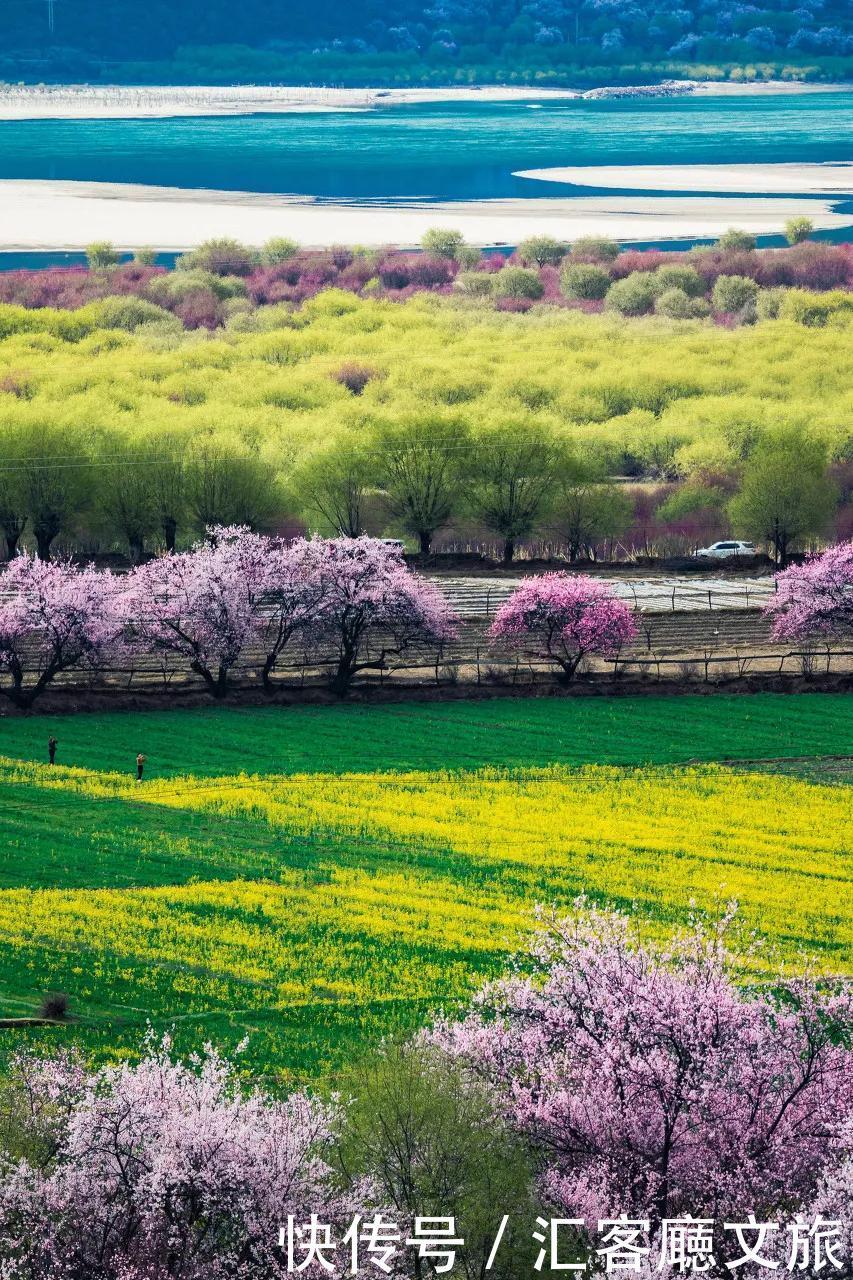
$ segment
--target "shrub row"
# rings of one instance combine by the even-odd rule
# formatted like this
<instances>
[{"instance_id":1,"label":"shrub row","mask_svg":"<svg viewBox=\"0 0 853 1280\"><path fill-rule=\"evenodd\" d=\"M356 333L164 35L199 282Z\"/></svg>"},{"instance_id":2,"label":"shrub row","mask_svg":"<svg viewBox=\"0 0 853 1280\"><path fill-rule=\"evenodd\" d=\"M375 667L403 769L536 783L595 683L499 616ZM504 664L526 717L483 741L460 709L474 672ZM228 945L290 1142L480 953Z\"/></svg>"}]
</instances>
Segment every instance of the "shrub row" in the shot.
<instances>
[{"instance_id":1,"label":"shrub row","mask_svg":"<svg viewBox=\"0 0 853 1280\"><path fill-rule=\"evenodd\" d=\"M677 252L620 250L614 242L593 238L580 239L570 248L544 236L525 241L509 259L465 246L457 232L427 234L423 253L340 249L308 252L285 240L270 241L260 253L230 240L211 241L185 256L172 272L153 264L151 252L142 251L132 263L121 263L109 245L90 246L90 268L56 268L0 274L0 301L29 309L53 308L77 311L80 333L97 328L133 329L155 323L197 328L253 329L255 310L277 305L290 310L328 288L401 300L423 291L492 300L502 310L523 310L537 302L583 307L604 302L608 309L630 316L655 312L676 319L702 318L711 313L752 321L782 314L809 324L825 323L831 314L847 305L836 293L850 289L853 278L853 255L849 246L804 242L779 250L756 250L744 233L729 233L716 247ZM797 299L758 306L759 291L780 289L834 292L816 309Z\"/></svg>"}]
</instances>

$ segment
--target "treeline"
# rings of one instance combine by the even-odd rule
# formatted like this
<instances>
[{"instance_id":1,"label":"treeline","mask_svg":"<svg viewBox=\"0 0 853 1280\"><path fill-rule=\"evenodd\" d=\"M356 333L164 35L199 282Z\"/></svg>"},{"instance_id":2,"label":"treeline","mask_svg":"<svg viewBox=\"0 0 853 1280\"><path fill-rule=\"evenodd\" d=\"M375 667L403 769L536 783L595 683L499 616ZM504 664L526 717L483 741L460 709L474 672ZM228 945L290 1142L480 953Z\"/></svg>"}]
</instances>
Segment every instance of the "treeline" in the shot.
<instances>
[{"instance_id":1,"label":"treeline","mask_svg":"<svg viewBox=\"0 0 853 1280\"><path fill-rule=\"evenodd\" d=\"M782 320L732 331L548 310L521 316L457 307L426 296L399 305L329 290L294 312L276 309L276 327L248 333L93 327L87 311L0 310L0 519L8 553L29 543L45 558L56 548L88 554L119 548L137 562L156 549L184 545L210 524L247 524L257 529L313 529L326 533L404 535L423 551L443 542L498 544L507 559L532 539L545 540L568 556L679 553L733 531L770 545L781 560L794 548L828 536L850 537L850 437L849 320L809 329Z\"/></svg>"},{"instance_id":2,"label":"treeline","mask_svg":"<svg viewBox=\"0 0 853 1280\"><path fill-rule=\"evenodd\" d=\"M808 218L791 218L785 226L790 248L758 250L753 235L732 228L715 245L686 251L625 251L607 238L585 237L569 245L546 236L530 237L509 257L468 246L457 231L436 229L425 234L421 252L359 250L340 246L327 251L306 251L287 238L277 238L258 249L225 238L208 242L180 258L174 272L157 266L152 250L139 250L132 261L124 261L109 243L89 246L89 267L13 271L0 274L0 302L28 308L80 309L76 331L81 335L93 328L135 329L157 325L166 331L178 321L184 328L254 332L275 325L284 309L297 307L328 288L344 289L360 296L402 301L420 292L455 296L471 305L523 312L538 304L593 313L604 310L630 317L652 314L675 320L706 320L729 326L781 317L817 327L852 309L853 253L850 246L812 242ZM65 322L61 333L72 337L76 328Z\"/></svg>"},{"instance_id":3,"label":"treeline","mask_svg":"<svg viewBox=\"0 0 853 1280\"><path fill-rule=\"evenodd\" d=\"M144 10L127 3L105 6L93 0L77 0L73 6L58 5L50 18L36 5L13 5L7 17L0 71L10 79L80 76L138 82L250 82L392 84L505 81L520 83L642 83L665 75L755 79L773 76L841 78L850 75L853 23L845 0L805 0L795 9L776 0L735 7L722 0L686 0L667 8L645 0L489 0L449 0L430 8L405 0L382 6L361 0L345 8L335 3L290 3L285 12L270 0L251 0L243 6L236 29L232 9L221 0L206 4L191 0L178 7L155 0Z\"/></svg>"},{"instance_id":4,"label":"treeline","mask_svg":"<svg viewBox=\"0 0 853 1280\"><path fill-rule=\"evenodd\" d=\"M531 88L568 87L579 89L645 86L673 79L748 84L778 81L801 83L845 83L853 77L853 57L849 54L833 54L812 49L761 51L741 41L706 53L697 48L685 49L682 55L651 56L636 47L605 50L596 44L577 51L572 45L527 44L491 54L475 47L451 53L440 46L423 54L398 51L357 52L349 41L341 49L333 40L324 48L278 50L251 47L245 44L185 45L166 61L121 61L92 57L82 50L68 47L0 54L0 77L14 83L76 82L139 85L223 85L268 83L359 88L367 86L388 88L505 85Z\"/></svg>"},{"instance_id":5,"label":"treeline","mask_svg":"<svg viewBox=\"0 0 853 1280\"><path fill-rule=\"evenodd\" d=\"M532 88L567 87L578 89L645 86L673 79L748 84L776 81L819 83L847 82L853 75L853 56L801 49L761 52L741 41L713 53L687 48L681 56L650 56L637 47L605 50L595 44L578 51L570 45L554 46L531 44L512 47L492 55L474 47L451 53L440 47L425 53L382 51L363 53L329 44L326 48L296 49L287 52L252 48L242 44L183 47L167 62L103 62L69 50L58 52L47 64L40 62L41 78L66 82L86 70L88 81L151 85L196 83L218 85L269 83L391 88L504 85Z\"/></svg>"},{"instance_id":6,"label":"treeline","mask_svg":"<svg viewBox=\"0 0 853 1280\"><path fill-rule=\"evenodd\" d=\"M64 560L48 561L25 553L15 556L0 573L0 693L21 709L29 709L60 675L101 676L118 667L132 676L141 658L152 656L166 681L181 670L195 674L215 699L227 696L238 667L269 691L294 648L300 651L302 668L328 669L329 688L343 697L362 672L387 670L426 650L437 669L446 645L459 638L460 618L435 584L411 571L396 544L369 537L275 539L244 528L214 526L189 550L156 558L121 575ZM481 638L488 646L496 641L555 668L558 680L567 685L590 657L616 661L638 635L637 619L608 583L583 575L552 572L525 579L505 600ZM850 636L852 541L777 574L777 595L767 607L778 639L801 641Z\"/></svg>"},{"instance_id":7,"label":"treeline","mask_svg":"<svg viewBox=\"0 0 853 1280\"><path fill-rule=\"evenodd\" d=\"M331 664L330 688L342 697L360 671L384 669L389 660L420 644L438 647L455 636L457 619L434 585L410 572L397 549L373 538L271 540L241 528L210 527L204 539L185 552L153 560L123 576L66 561L50 562L24 553L11 560L0 575L0 677L0 692L18 707L28 710L59 676L68 672L98 674L117 661L130 668L141 655L154 655L165 667L182 667L200 677L213 697L225 697L237 663L254 647L257 672L266 688L287 648L298 640L316 650L325 645L336 655Z\"/></svg>"},{"instance_id":8,"label":"treeline","mask_svg":"<svg viewBox=\"0 0 853 1280\"><path fill-rule=\"evenodd\" d=\"M318 445L286 471L275 472L264 457L237 438L207 434L189 437L164 430L137 440L122 433L103 433L96 450L60 429L29 422L3 433L11 451L0 468L0 523L8 559L30 538L41 558L48 560L56 544L88 552L120 548L136 564L160 547L169 550L212 524L244 524L255 529L319 529L343 536L403 534L423 557L435 549L437 535L489 548L496 543L505 564L536 539L569 560L688 554L698 545L734 531L769 549L778 565L793 552L849 525L849 496L852 469L829 465L825 446L793 430L768 432L736 473L701 474L679 484L652 486L613 481L593 452L579 450L563 429L511 417L471 429L460 419L408 414L357 430L341 429L328 443ZM340 374L354 385L371 372L353 364Z\"/></svg>"}]
</instances>

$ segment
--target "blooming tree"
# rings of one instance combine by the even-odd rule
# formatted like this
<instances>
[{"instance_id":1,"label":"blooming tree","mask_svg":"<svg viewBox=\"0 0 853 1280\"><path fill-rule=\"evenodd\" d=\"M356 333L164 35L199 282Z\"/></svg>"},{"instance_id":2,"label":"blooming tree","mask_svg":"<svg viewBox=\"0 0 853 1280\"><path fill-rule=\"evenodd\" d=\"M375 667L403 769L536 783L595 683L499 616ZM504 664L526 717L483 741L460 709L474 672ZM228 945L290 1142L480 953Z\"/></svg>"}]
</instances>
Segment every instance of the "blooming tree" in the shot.
<instances>
[{"instance_id":1,"label":"blooming tree","mask_svg":"<svg viewBox=\"0 0 853 1280\"><path fill-rule=\"evenodd\" d=\"M635 939L629 917L582 910L570 920L552 920L533 948L535 974L513 977L484 991L478 1008L460 1024L439 1026L434 1037L493 1084L510 1117L541 1153L543 1191L564 1216L596 1222L622 1214L650 1220L654 1233L663 1220L689 1214L721 1221L748 1208L772 1218L808 1201L818 1188L828 1146L853 1116L853 1000L849 992L821 994L809 981L783 982L753 995L738 990L727 975L724 931L696 928L659 953Z\"/></svg>"},{"instance_id":2,"label":"blooming tree","mask_svg":"<svg viewBox=\"0 0 853 1280\"><path fill-rule=\"evenodd\" d=\"M138 567L130 574L121 602L131 643L152 652L182 657L217 699L226 696L229 676L249 642L256 637L262 624L257 604L265 586L265 541L241 528L211 528L207 542L199 542L187 553L171 554Z\"/></svg>"},{"instance_id":3,"label":"blooming tree","mask_svg":"<svg viewBox=\"0 0 853 1280\"><path fill-rule=\"evenodd\" d=\"M270 1280L287 1274L286 1255L279 1243L279 1231L291 1214L301 1225L315 1212L322 1222L341 1223L349 1207L330 1186L325 1158L337 1120L336 1110L300 1092L276 1101L258 1092L242 1094L233 1067L212 1050L187 1065L173 1062L168 1041L150 1049L140 1064L105 1068L90 1077L72 1070L67 1060L17 1062L15 1072L19 1093L53 1138L33 1155L0 1171L0 1256L16 1260L14 1275L72 1280L251 1280ZM327 1273L314 1262L301 1271L310 1280Z\"/></svg>"},{"instance_id":4,"label":"blooming tree","mask_svg":"<svg viewBox=\"0 0 853 1280\"><path fill-rule=\"evenodd\" d=\"M81 570L69 560L46 561L23 553L8 563L0 576L0 673L5 673L9 681L0 684L0 690L18 707L29 708L59 674L70 669L96 668L116 644L120 628L116 579L108 572L97 572L91 565Z\"/></svg>"},{"instance_id":5,"label":"blooming tree","mask_svg":"<svg viewBox=\"0 0 853 1280\"><path fill-rule=\"evenodd\" d=\"M840 1254L853 1264L853 1215L850 1210L853 1205L853 1115L841 1125L829 1148L828 1157L815 1198L800 1216L806 1222L814 1222L818 1215L825 1221L834 1221L840 1223Z\"/></svg>"},{"instance_id":6,"label":"blooming tree","mask_svg":"<svg viewBox=\"0 0 853 1280\"><path fill-rule=\"evenodd\" d=\"M336 664L331 684L336 694L345 695L358 671L384 668L389 658L399 656L416 644L440 645L454 637L457 623L444 597L430 583L410 572L398 550L375 538L312 539L304 548L306 570L314 575L323 599L312 629L318 640L330 641L336 649Z\"/></svg>"},{"instance_id":7,"label":"blooming tree","mask_svg":"<svg viewBox=\"0 0 853 1280\"><path fill-rule=\"evenodd\" d=\"M312 543L304 539L298 539L289 544L268 540L260 558L261 571L259 580L260 596L259 607L263 620L261 624L264 654L262 677L265 686L269 687L274 669L283 651L296 636L304 636L318 625L327 584L327 578L318 571L318 560ZM244 534L246 542L258 535Z\"/></svg>"},{"instance_id":8,"label":"blooming tree","mask_svg":"<svg viewBox=\"0 0 853 1280\"><path fill-rule=\"evenodd\" d=\"M571 680L582 660L588 655L615 656L623 644L630 642L637 634L636 624L629 608L617 598L606 584L594 579L563 573L551 573L526 580L499 609L489 633L492 639L506 640L517 647L532 651L559 666L566 681Z\"/></svg>"},{"instance_id":9,"label":"blooming tree","mask_svg":"<svg viewBox=\"0 0 853 1280\"><path fill-rule=\"evenodd\" d=\"M773 621L774 638L795 641L817 637L840 637L853 635L853 540L830 548L822 554L810 558L804 564L791 566L776 576L777 593L765 609Z\"/></svg>"}]
</instances>

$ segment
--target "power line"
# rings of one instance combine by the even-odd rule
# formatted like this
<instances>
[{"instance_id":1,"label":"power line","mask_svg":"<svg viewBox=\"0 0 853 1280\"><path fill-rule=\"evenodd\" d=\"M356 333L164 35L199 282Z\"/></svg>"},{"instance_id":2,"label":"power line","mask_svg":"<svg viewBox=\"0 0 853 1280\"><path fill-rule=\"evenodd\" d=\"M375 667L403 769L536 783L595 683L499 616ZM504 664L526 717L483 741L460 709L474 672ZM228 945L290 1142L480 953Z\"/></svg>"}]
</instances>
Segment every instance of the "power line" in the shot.
<instances>
[{"instance_id":1,"label":"power line","mask_svg":"<svg viewBox=\"0 0 853 1280\"><path fill-rule=\"evenodd\" d=\"M0 466L0 474L12 474L37 470L58 470L82 467L94 468L118 466L143 466L178 462L184 455L162 455L151 457L139 454L120 457L116 455L106 455L114 461L95 460L73 455L56 455L56 461L31 461L22 458L12 459L12 466ZM445 456L469 454L477 449L478 441L469 444L453 445L429 445L428 450L434 456ZM380 448L372 451L365 450L365 457L387 460L390 454ZM245 456L227 460L238 462L246 460ZM420 461L415 457L414 462Z\"/></svg>"}]
</instances>

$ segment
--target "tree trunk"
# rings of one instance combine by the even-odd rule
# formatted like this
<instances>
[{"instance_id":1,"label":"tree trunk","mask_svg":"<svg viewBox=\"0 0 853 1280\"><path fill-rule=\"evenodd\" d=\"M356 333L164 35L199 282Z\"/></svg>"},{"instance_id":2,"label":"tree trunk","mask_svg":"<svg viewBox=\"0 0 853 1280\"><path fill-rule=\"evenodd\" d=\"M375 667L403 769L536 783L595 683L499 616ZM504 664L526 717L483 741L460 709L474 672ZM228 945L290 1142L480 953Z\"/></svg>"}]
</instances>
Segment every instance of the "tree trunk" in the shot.
<instances>
[{"instance_id":1,"label":"tree trunk","mask_svg":"<svg viewBox=\"0 0 853 1280\"><path fill-rule=\"evenodd\" d=\"M143 560L145 553L144 543L142 537L138 536L128 537L129 553L131 564L135 565L139 565Z\"/></svg>"},{"instance_id":2,"label":"tree trunk","mask_svg":"<svg viewBox=\"0 0 853 1280\"><path fill-rule=\"evenodd\" d=\"M10 666L10 674L12 678L12 686L3 691L15 707L29 711L36 699L56 673L49 665L35 684L28 687L24 687L24 672L19 660L13 657Z\"/></svg>"},{"instance_id":3,"label":"tree trunk","mask_svg":"<svg viewBox=\"0 0 853 1280\"><path fill-rule=\"evenodd\" d=\"M428 530L421 530L419 533L420 555L424 557L428 556L430 552L432 540L432 531Z\"/></svg>"},{"instance_id":4,"label":"tree trunk","mask_svg":"<svg viewBox=\"0 0 853 1280\"><path fill-rule=\"evenodd\" d=\"M561 668L560 673L557 678L559 684L564 685L569 685L574 678L577 670L584 655L581 654L568 658L555 653L552 655Z\"/></svg>"},{"instance_id":5,"label":"tree trunk","mask_svg":"<svg viewBox=\"0 0 853 1280\"><path fill-rule=\"evenodd\" d=\"M167 552L172 553L175 551L176 543L177 521L172 517L164 516L162 522L162 526L164 539Z\"/></svg>"},{"instance_id":6,"label":"tree trunk","mask_svg":"<svg viewBox=\"0 0 853 1280\"><path fill-rule=\"evenodd\" d=\"M515 550L515 542L513 538L509 537L504 540L503 557L503 561L505 565L510 565L513 561Z\"/></svg>"},{"instance_id":7,"label":"tree trunk","mask_svg":"<svg viewBox=\"0 0 853 1280\"><path fill-rule=\"evenodd\" d=\"M13 533L8 527L5 532L5 536L7 560L10 561L16 557L18 544L21 534L21 529Z\"/></svg>"},{"instance_id":8,"label":"tree trunk","mask_svg":"<svg viewBox=\"0 0 853 1280\"><path fill-rule=\"evenodd\" d=\"M352 678L352 672L348 663L342 659L339 663L338 667L330 683L331 691L339 697L343 698L348 692Z\"/></svg>"},{"instance_id":9,"label":"tree trunk","mask_svg":"<svg viewBox=\"0 0 853 1280\"><path fill-rule=\"evenodd\" d=\"M784 529L779 533L778 554L778 563L780 568L783 569L787 567L789 558L788 553L788 539Z\"/></svg>"},{"instance_id":10,"label":"tree trunk","mask_svg":"<svg viewBox=\"0 0 853 1280\"><path fill-rule=\"evenodd\" d=\"M339 697L344 697L348 691L355 673L357 654L357 648L348 643L342 646L336 671L330 682L330 689Z\"/></svg>"},{"instance_id":11,"label":"tree trunk","mask_svg":"<svg viewBox=\"0 0 853 1280\"><path fill-rule=\"evenodd\" d=\"M228 668L219 667L216 676L206 667L201 663L194 661L190 663L190 669L202 678L210 694L217 699L221 699L226 696L228 689Z\"/></svg>"},{"instance_id":12,"label":"tree trunk","mask_svg":"<svg viewBox=\"0 0 853 1280\"><path fill-rule=\"evenodd\" d=\"M33 688L25 689L17 683L4 691L10 702L20 710L27 710L31 708L36 696L36 692Z\"/></svg>"},{"instance_id":13,"label":"tree trunk","mask_svg":"<svg viewBox=\"0 0 853 1280\"><path fill-rule=\"evenodd\" d=\"M38 558L45 562L50 561L50 549L55 533L51 527L37 526L34 529L37 547L37 554Z\"/></svg>"}]
</instances>

